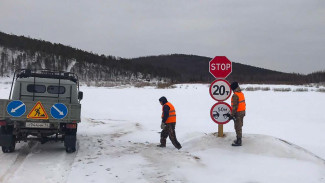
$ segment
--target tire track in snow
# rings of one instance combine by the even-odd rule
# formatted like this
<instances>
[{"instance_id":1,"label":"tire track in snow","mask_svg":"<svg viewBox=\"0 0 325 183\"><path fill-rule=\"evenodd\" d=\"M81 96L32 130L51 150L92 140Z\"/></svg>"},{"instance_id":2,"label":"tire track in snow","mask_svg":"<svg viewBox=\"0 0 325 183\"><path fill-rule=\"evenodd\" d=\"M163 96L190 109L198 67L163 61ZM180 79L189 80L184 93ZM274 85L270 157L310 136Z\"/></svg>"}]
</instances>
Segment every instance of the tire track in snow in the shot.
<instances>
[{"instance_id":1,"label":"tire track in snow","mask_svg":"<svg viewBox=\"0 0 325 183\"><path fill-rule=\"evenodd\" d=\"M149 182L163 183L176 182L183 182L181 183L189 182L186 177L181 175L177 175L173 170L191 166L192 167L204 167L204 164L201 162L199 157L191 154L191 153L183 149L179 150L173 147L168 147L164 148L156 147L156 144L150 144L144 145L145 148L143 148L143 143L138 149L142 149L140 152L142 156L146 158L150 163L147 167L144 168L144 173L145 171L144 178Z\"/></svg>"},{"instance_id":2,"label":"tire track in snow","mask_svg":"<svg viewBox=\"0 0 325 183\"><path fill-rule=\"evenodd\" d=\"M63 178L65 178L64 183L67 183L68 181L68 179L72 169L72 166L77 156L79 150L80 144L79 146L79 141L77 138L76 146L76 150L73 154L72 152L73 156L73 157L74 158L70 159L69 166L68 170L66 171L67 173L65 177ZM64 153L66 153L65 151Z\"/></svg>"},{"instance_id":3,"label":"tire track in snow","mask_svg":"<svg viewBox=\"0 0 325 183\"><path fill-rule=\"evenodd\" d=\"M82 182L101 180L97 177L100 173L100 169L106 169L106 173L102 173L108 180L110 179L116 182L127 182L132 175L133 182L143 182L143 181L160 183L171 182L190 182L182 175L178 175L172 170L175 169L193 166L204 167L199 157L193 155L184 149L178 150L168 144L169 147L165 148L156 147L157 144L146 142L139 142L131 140L133 136L141 135L143 133L143 129L140 123L119 120L103 119L91 119L89 118L84 121L87 121L87 131L80 132L81 140L87 142L86 144L82 144L82 150L76 159L78 159L74 166L76 171L72 174L82 174L86 175L84 180L78 180ZM101 167L93 172L89 170L82 170L80 169L85 166L88 166ZM108 162L108 164L99 161L103 160ZM71 178L71 182L76 180ZM94 130L99 133L93 133ZM131 162L129 158L134 159ZM120 170L123 169L123 170L124 175Z\"/></svg>"},{"instance_id":4,"label":"tire track in snow","mask_svg":"<svg viewBox=\"0 0 325 183\"><path fill-rule=\"evenodd\" d=\"M8 169L1 175L0 179L0 183L15 182L27 182L25 183L34 182L51 182L55 183L59 182L66 183L70 173L71 173L72 165L78 152L79 142L77 140L77 151L70 154L66 153L62 143L54 142L49 142L45 144L41 144L35 141L32 141L27 144L25 144L15 151L19 153L18 154L15 160L10 164L8 164ZM37 172L43 172L37 176L29 176ZM4 154L7 155L14 155L12 154ZM26 179L27 176L29 179Z\"/></svg>"},{"instance_id":5,"label":"tire track in snow","mask_svg":"<svg viewBox=\"0 0 325 183\"><path fill-rule=\"evenodd\" d=\"M36 142L32 142L34 141L30 142L26 145L20 148L19 151L18 155L16 159L13 164L11 164L9 168L6 171L0 178L0 183L4 183L8 181L10 177L12 177L22 164L26 158L30 153L32 150L32 149L36 147Z\"/></svg>"}]
</instances>

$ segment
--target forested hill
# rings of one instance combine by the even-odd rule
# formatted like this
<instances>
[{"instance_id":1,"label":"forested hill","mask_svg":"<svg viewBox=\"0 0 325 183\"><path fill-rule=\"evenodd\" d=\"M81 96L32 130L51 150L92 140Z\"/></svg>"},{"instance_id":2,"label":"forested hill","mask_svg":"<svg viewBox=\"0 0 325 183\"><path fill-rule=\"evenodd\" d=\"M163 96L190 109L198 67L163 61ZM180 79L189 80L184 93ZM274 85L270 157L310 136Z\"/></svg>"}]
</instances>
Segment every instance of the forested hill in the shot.
<instances>
[{"instance_id":1,"label":"forested hill","mask_svg":"<svg viewBox=\"0 0 325 183\"><path fill-rule=\"evenodd\" d=\"M122 82L124 81L131 82L147 80L148 78L155 79L160 81L165 80L169 80L165 73L169 73L164 69L159 69L149 65L144 67L137 64L132 64L127 60L118 57L94 54L85 51L60 44L54 44L46 41L33 39L20 36L11 35L0 32L0 76L12 76L14 71L14 70L22 68L37 69L45 69L69 71L77 73L82 81L105 81Z\"/></svg>"},{"instance_id":2,"label":"forested hill","mask_svg":"<svg viewBox=\"0 0 325 183\"><path fill-rule=\"evenodd\" d=\"M134 63L139 63L144 64L151 65L158 68L159 67L167 68L176 72L178 74L172 76L171 79L182 82L210 82L214 80L213 76L208 72L209 66L209 61L213 58L191 55L173 54L175 55L170 55L152 56L129 59ZM293 84L316 83L325 81L325 72L317 72L307 75L298 74L292 73L285 73L242 64L232 61L232 65L233 69L231 74L227 78L227 80L232 81L238 81L242 83L257 83L280 84Z\"/></svg>"},{"instance_id":3,"label":"forested hill","mask_svg":"<svg viewBox=\"0 0 325 183\"><path fill-rule=\"evenodd\" d=\"M190 55L182 55L178 54L142 57L138 58L128 59L108 55L99 55L59 44L54 44L46 41L33 39L22 36L11 35L0 32L0 76L12 76L15 69L25 68L36 69L46 69L70 71L78 74L82 81L94 81L127 82L168 81L176 83L185 82L210 82L214 79L208 71L208 63L212 58ZM325 80L325 73L323 72L306 75L291 74L273 71L241 64L237 63L233 60L233 72L227 79L230 81L236 80L242 83L283 83L298 84L312 82L319 82Z\"/></svg>"}]
</instances>

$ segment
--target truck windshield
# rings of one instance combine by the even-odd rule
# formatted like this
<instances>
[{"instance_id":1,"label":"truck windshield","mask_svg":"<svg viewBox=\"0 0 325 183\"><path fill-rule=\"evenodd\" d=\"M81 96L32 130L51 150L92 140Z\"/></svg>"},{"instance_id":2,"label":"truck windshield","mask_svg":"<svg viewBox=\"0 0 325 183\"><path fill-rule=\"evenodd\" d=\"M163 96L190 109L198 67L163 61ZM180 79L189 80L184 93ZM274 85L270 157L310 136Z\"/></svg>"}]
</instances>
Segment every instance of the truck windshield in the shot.
<instances>
[{"instance_id":1,"label":"truck windshield","mask_svg":"<svg viewBox=\"0 0 325 183\"><path fill-rule=\"evenodd\" d=\"M27 91L33 93L45 93L46 89L46 86L42 85L38 85L30 84L27 86Z\"/></svg>"},{"instance_id":2,"label":"truck windshield","mask_svg":"<svg viewBox=\"0 0 325 183\"><path fill-rule=\"evenodd\" d=\"M47 91L49 92L47 93L54 94L64 94L65 92L65 87L61 86L48 86Z\"/></svg>"}]
</instances>

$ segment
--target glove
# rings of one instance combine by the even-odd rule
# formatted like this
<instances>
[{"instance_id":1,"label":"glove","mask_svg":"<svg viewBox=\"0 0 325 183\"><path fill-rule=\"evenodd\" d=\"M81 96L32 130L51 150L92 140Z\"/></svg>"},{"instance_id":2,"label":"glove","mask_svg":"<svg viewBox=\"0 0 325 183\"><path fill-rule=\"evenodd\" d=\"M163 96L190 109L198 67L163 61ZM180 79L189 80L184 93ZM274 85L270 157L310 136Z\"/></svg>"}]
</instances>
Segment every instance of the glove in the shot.
<instances>
[{"instance_id":1,"label":"glove","mask_svg":"<svg viewBox=\"0 0 325 183\"><path fill-rule=\"evenodd\" d=\"M161 124L161 129L163 129L167 126L166 125L163 121Z\"/></svg>"},{"instance_id":2,"label":"glove","mask_svg":"<svg viewBox=\"0 0 325 183\"><path fill-rule=\"evenodd\" d=\"M223 114L227 117L228 117L229 120L232 120L233 118L233 116L228 113L227 114Z\"/></svg>"}]
</instances>

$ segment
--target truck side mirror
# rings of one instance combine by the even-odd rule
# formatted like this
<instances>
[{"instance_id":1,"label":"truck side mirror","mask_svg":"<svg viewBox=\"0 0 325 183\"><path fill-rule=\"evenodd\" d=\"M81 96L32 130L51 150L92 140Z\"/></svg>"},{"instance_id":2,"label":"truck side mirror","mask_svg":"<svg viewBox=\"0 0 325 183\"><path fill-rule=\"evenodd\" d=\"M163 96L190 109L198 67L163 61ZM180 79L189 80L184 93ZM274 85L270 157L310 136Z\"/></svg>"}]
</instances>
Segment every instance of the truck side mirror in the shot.
<instances>
[{"instance_id":1,"label":"truck side mirror","mask_svg":"<svg viewBox=\"0 0 325 183\"><path fill-rule=\"evenodd\" d=\"M83 99L83 93L84 92L80 91L78 93L78 99L81 100Z\"/></svg>"}]
</instances>

